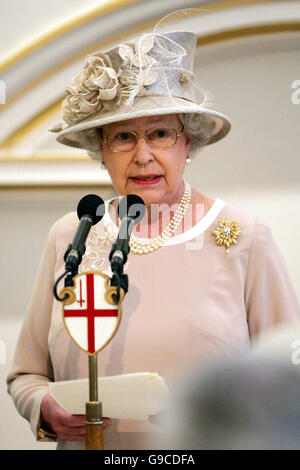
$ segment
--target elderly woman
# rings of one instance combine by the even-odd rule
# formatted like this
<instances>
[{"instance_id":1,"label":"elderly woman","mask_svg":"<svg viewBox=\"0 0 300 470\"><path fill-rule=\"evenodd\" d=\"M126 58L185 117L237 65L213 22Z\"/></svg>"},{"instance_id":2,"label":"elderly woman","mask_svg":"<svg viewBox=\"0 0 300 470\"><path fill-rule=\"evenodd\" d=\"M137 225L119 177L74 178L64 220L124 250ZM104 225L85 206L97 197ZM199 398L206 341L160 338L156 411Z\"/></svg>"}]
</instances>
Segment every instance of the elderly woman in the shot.
<instances>
[{"instance_id":1,"label":"elderly woman","mask_svg":"<svg viewBox=\"0 0 300 470\"><path fill-rule=\"evenodd\" d=\"M205 364L209 361L235 354L250 347L252 337L279 323L296 321L299 317L298 302L287 272L286 265L267 225L261 220L220 199L214 199L191 187L183 178L185 166L190 162L191 152L224 138L230 129L230 121L226 116L208 108L205 95L197 102L200 91L193 79L193 64L196 36L188 31L146 35L102 53L96 53L88 58L84 68L75 78L63 103L62 123L53 130L59 133L57 139L63 144L86 149L93 158L100 159L109 173L114 187L119 195L136 194L144 200L148 213L136 227L130 239L131 250L125 268L129 278L129 290L123 302L123 316L117 335L99 354L98 375L102 376L147 371L159 373L171 388L173 379L190 364ZM84 448L84 416L71 416L56 404L49 394L48 382L88 377L87 356L69 337L63 323L60 303L53 299L53 283L64 270L64 253L78 225L77 215L71 212L55 223L50 232L30 304L19 339L8 383L9 390L21 415L28 419L38 440L57 440L59 449ZM116 212L118 197L106 202L106 215L90 232L80 270L85 271L92 269L109 273L109 252L118 232L119 221ZM147 421L125 420L111 420L107 417L104 437L106 449L132 449L145 448L145 436L152 432L154 425Z\"/></svg>"}]
</instances>

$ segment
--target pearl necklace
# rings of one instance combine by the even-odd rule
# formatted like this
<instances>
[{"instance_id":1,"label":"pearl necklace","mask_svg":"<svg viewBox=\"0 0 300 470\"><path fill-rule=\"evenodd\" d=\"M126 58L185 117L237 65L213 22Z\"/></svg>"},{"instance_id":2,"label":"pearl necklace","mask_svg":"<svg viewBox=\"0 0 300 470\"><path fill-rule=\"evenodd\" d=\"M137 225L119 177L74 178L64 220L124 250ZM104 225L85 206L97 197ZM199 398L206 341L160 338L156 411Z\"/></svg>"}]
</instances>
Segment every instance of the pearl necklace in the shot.
<instances>
[{"instance_id":1,"label":"pearl necklace","mask_svg":"<svg viewBox=\"0 0 300 470\"><path fill-rule=\"evenodd\" d=\"M192 191L191 186L187 183L185 183L185 187L183 195L173 217L165 229L163 230L161 234L154 238L142 240L132 234L129 243L131 251L135 254L147 254L152 252L156 250L167 242L174 234L177 228L180 224L187 210L191 200L191 195Z\"/></svg>"}]
</instances>

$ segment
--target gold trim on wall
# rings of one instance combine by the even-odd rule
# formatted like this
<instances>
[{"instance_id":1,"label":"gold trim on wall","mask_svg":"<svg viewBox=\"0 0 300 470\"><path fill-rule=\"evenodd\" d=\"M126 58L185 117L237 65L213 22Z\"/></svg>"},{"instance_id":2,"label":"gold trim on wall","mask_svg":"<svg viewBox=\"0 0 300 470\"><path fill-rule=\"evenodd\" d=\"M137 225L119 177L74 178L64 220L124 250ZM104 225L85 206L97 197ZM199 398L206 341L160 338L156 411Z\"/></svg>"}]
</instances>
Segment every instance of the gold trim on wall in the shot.
<instances>
[{"instance_id":1,"label":"gold trim on wall","mask_svg":"<svg viewBox=\"0 0 300 470\"><path fill-rule=\"evenodd\" d=\"M65 94L62 95L62 96L47 108L39 113L22 126L19 130L15 131L0 144L0 162L6 161L54 161L48 155L40 154L34 154L29 157L31 158L21 157L20 159L17 157L13 158L9 156L10 149L27 135L46 121L58 112ZM197 44L197 48L217 42L249 36L264 34L269 34L300 31L300 21L295 22L284 22L258 25L223 31L218 33L208 34L204 36L198 36ZM74 156L74 160L78 161L79 160L84 161L90 158L85 155ZM64 155L57 159L62 161L71 159L70 155ZM7 149L7 156L2 155Z\"/></svg>"},{"instance_id":2,"label":"gold trim on wall","mask_svg":"<svg viewBox=\"0 0 300 470\"><path fill-rule=\"evenodd\" d=\"M207 34L207 35L198 37L197 43L197 47L203 46L211 43L250 36L256 35L260 35L273 33L292 32L300 32L300 21L295 21L293 22L282 22L266 24L255 25L255 26L244 27L237 29L228 30L217 33Z\"/></svg>"},{"instance_id":3,"label":"gold trim on wall","mask_svg":"<svg viewBox=\"0 0 300 470\"><path fill-rule=\"evenodd\" d=\"M61 97L45 109L36 114L35 116L22 125L23 126L13 133L0 143L0 161L4 161L1 156L1 152L6 151L7 149L8 153L11 147L12 147L21 140L27 135L45 122L60 111L61 103L63 97Z\"/></svg>"},{"instance_id":4,"label":"gold trim on wall","mask_svg":"<svg viewBox=\"0 0 300 470\"><path fill-rule=\"evenodd\" d=\"M22 154L17 152L5 152L4 148L0 153L0 162L6 163L23 162L35 162L39 161L48 162L55 162L71 161L75 162L86 161L91 161L91 158L88 157L84 149L82 149L82 153L75 153L70 150L70 153L61 151L61 154L55 151L51 152L50 150L43 152L37 153L33 153L28 156ZM6 153L2 158L1 154L1 153Z\"/></svg>"}]
</instances>

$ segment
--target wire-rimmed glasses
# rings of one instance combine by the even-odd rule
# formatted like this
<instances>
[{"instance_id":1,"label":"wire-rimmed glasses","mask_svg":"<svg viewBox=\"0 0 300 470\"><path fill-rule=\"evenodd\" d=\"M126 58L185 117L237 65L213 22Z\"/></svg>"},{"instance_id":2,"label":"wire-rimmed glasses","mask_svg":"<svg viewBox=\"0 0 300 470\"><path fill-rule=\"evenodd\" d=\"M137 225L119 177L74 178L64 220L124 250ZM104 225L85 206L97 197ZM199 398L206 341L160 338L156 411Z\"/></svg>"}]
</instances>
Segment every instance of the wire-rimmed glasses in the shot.
<instances>
[{"instance_id":1,"label":"wire-rimmed glasses","mask_svg":"<svg viewBox=\"0 0 300 470\"><path fill-rule=\"evenodd\" d=\"M111 151L116 152L127 152L133 150L137 143L139 138L143 137L146 141L149 146L153 148L162 149L167 149L176 143L178 138L183 132L184 127L183 125L180 131L166 127L161 127L147 130L145 133L141 134L131 131L124 130L107 135L105 138L103 136L103 143L107 144Z\"/></svg>"}]
</instances>

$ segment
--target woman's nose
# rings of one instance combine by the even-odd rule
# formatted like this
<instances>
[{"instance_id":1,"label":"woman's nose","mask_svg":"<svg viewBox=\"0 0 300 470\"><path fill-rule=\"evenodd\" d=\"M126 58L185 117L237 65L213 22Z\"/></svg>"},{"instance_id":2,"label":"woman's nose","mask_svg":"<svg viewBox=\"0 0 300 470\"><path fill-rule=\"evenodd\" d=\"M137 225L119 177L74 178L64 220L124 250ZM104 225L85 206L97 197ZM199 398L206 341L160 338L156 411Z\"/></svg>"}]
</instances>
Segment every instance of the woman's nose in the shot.
<instances>
[{"instance_id":1,"label":"woman's nose","mask_svg":"<svg viewBox=\"0 0 300 470\"><path fill-rule=\"evenodd\" d=\"M136 147L135 145L134 152L134 162L141 165L144 165L153 160L152 150L150 146L148 144L145 137L144 136L140 136L137 140Z\"/></svg>"}]
</instances>

